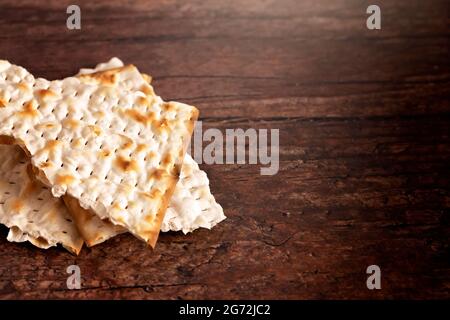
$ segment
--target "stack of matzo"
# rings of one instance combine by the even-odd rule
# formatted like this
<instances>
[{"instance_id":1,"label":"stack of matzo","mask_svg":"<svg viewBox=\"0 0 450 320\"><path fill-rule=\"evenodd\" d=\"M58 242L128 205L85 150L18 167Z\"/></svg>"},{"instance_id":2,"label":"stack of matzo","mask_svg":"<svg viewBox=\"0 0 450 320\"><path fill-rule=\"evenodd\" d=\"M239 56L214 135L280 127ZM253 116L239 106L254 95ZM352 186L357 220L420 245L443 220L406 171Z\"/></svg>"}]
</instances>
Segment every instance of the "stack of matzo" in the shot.
<instances>
[{"instance_id":1,"label":"stack of matzo","mask_svg":"<svg viewBox=\"0 0 450 320\"><path fill-rule=\"evenodd\" d=\"M223 211L210 192L207 176L189 155L185 154L198 112L195 107L175 102L165 102L153 92L149 76L142 74L132 65L124 66L119 59L115 58L107 63L98 65L96 69L82 69L77 76L55 81L36 79L24 69L0 60L0 132L2 145L0 151L0 222L10 228L8 241L29 241L43 249L60 243L75 254L79 252L84 241L89 246L100 243L117 234L128 231L154 247L160 229L189 232L199 227L210 228L225 218Z\"/></svg>"}]
</instances>

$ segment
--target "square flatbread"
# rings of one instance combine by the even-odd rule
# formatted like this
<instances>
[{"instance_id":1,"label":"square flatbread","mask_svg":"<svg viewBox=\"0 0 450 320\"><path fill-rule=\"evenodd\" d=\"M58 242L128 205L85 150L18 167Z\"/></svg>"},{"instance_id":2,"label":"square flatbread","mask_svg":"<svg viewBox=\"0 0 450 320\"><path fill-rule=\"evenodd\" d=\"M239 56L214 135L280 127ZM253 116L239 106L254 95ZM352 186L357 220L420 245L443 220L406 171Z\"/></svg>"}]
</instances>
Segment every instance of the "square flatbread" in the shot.
<instances>
[{"instance_id":1,"label":"square flatbread","mask_svg":"<svg viewBox=\"0 0 450 320\"><path fill-rule=\"evenodd\" d=\"M32 164L38 178L51 189L53 195L58 197L66 194L76 199L82 207L113 223L124 227L139 238L154 246L170 198L178 180L184 156L198 112L195 107L175 102L163 102L161 98L155 95L153 89L135 67L131 65L91 74L54 81L36 79L24 69L0 60L0 134L12 137L31 157Z\"/></svg>"},{"instance_id":2,"label":"square flatbread","mask_svg":"<svg viewBox=\"0 0 450 320\"><path fill-rule=\"evenodd\" d=\"M221 207L216 201L209 188L209 181L205 172L201 170L198 165L189 154L186 154L181 171L180 179L176 186L168 207L166 214L161 227L161 231L183 231L185 234L202 227L209 229L226 218ZM65 195L64 200L73 216L78 227L88 246L92 246L100 243L118 234L127 231L123 228L113 224L106 220L102 220L90 211L82 208L74 198ZM98 65L93 69L81 69L78 75L83 74L93 73L98 71L121 67L123 64L121 60L117 58L113 58L109 61ZM150 75L144 75L148 83L151 79Z\"/></svg>"}]
</instances>

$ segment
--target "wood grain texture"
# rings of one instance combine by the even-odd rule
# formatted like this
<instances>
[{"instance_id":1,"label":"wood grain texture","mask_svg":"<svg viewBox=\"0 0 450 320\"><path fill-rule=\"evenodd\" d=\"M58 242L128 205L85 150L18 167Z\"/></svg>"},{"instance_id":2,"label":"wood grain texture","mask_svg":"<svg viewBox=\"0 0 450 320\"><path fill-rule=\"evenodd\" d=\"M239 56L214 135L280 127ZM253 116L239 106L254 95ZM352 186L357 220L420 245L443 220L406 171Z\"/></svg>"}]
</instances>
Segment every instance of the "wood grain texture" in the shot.
<instances>
[{"instance_id":1,"label":"wood grain texture","mask_svg":"<svg viewBox=\"0 0 450 320\"><path fill-rule=\"evenodd\" d=\"M82 11L82 30L72 32L65 27L67 5L74 1L6 1L0 3L0 57L25 67L35 75L53 79L72 75L81 67L90 67L115 55L153 76L155 89L164 98L195 104L200 110L204 128L276 128L280 130L280 170L276 176L260 176L258 165L201 165L210 177L212 190L229 218L211 231L201 230L187 236L175 233L162 234L154 252L130 235L121 235L76 257L59 248L44 251L25 244L13 244L6 241L7 229L0 229L0 298L32 298L225 299L383 299L398 298L429 299L450 297L449 235L450 193L449 171L450 155L450 90L448 1L376 1L382 10L382 31L370 31L365 27L366 7L373 2L352 0L324 1L309 0L153 1L77 1ZM382 290L366 289L366 267L372 264L380 265L382 272ZM81 267L82 290L68 290L66 268L73 263Z\"/></svg>"}]
</instances>

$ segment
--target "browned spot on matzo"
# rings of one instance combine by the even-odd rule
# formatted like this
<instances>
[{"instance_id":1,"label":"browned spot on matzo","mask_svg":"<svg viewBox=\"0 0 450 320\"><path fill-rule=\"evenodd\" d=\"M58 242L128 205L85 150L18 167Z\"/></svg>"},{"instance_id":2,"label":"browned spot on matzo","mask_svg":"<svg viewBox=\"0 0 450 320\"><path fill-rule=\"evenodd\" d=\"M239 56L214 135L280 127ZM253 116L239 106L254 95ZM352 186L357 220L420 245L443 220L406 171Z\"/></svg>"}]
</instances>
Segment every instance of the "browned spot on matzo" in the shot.
<instances>
[{"instance_id":1,"label":"browned spot on matzo","mask_svg":"<svg viewBox=\"0 0 450 320\"><path fill-rule=\"evenodd\" d=\"M98 126L94 125L90 125L88 126L96 136L99 136L102 132L101 128Z\"/></svg>"},{"instance_id":2,"label":"browned spot on matzo","mask_svg":"<svg viewBox=\"0 0 450 320\"><path fill-rule=\"evenodd\" d=\"M67 175L58 175L56 176L56 180L58 184L67 185L71 184L75 182L75 177L71 176L73 175L65 174Z\"/></svg>"},{"instance_id":3,"label":"browned spot on matzo","mask_svg":"<svg viewBox=\"0 0 450 320\"><path fill-rule=\"evenodd\" d=\"M162 108L166 111L173 111L177 108L174 106L175 105L169 102L167 102L163 104Z\"/></svg>"},{"instance_id":4,"label":"browned spot on matzo","mask_svg":"<svg viewBox=\"0 0 450 320\"><path fill-rule=\"evenodd\" d=\"M79 120L74 119L72 118L68 118L70 119L65 119L63 122L63 127L71 129L73 129L77 128L80 124Z\"/></svg>"},{"instance_id":5,"label":"browned spot on matzo","mask_svg":"<svg viewBox=\"0 0 450 320\"><path fill-rule=\"evenodd\" d=\"M136 148L136 152L139 153L144 151L147 150L148 146L147 144L138 144Z\"/></svg>"},{"instance_id":6,"label":"browned spot on matzo","mask_svg":"<svg viewBox=\"0 0 450 320\"><path fill-rule=\"evenodd\" d=\"M150 125L155 119L155 115L154 112L142 113L134 109L129 109L124 112L127 116L140 123L141 123L146 126Z\"/></svg>"},{"instance_id":7,"label":"browned spot on matzo","mask_svg":"<svg viewBox=\"0 0 450 320\"><path fill-rule=\"evenodd\" d=\"M147 83L150 84L152 80L152 77L149 75L145 73L141 73L142 75L142 76ZM151 88L150 86L146 86L146 87ZM146 93L143 89L142 91L145 93ZM153 90L151 90L152 92L153 94Z\"/></svg>"},{"instance_id":8,"label":"browned spot on matzo","mask_svg":"<svg viewBox=\"0 0 450 320\"><path fill-rule=\"evenodd\" d=\"M24 108L23 110L18 112L19 116L26 117L35 117L39 114L36 108L37 104L38 103L34 100L28 101L30 102L25 103Z\"/></svg>"},{"instance_id":9,"label":"browned spot on matzo","mask_svg":"<svg viewBox=\"0 0 450 320\"><path fill-rule=\"evenodd\" d=\"M173 160L172 156L170 154L166 154L168 155L165 155L161 162L165 168L166 167L169 166L171 163L172 165Z\"/></svg>"},{"instance_id":10,"label":"browned spot on matzo","mask_svg":"<svg viewBox=\"0 0 450 320\"><path fill-rule=\"evenodd\" d=\"M110 71L106 72L102 72L91 74L78 76L83 80L86 81L93 81L106 85L113 85L116 83L117 79L117 73L113 71Z\"/></svg>"},{"instance_id":11,"label":"browned spot on matzo","mask_svg":"<svg viewBox=\"0 0 450 320\"><path fill-rule=\"evenodd\" d=\"M46 147L47 150L51 150L57 147L61 144L61 142L57 140L51 140L47 142Z\"/></svg>"},{"instance_id":12,"label":"browned spot on matzo","mask_svg":"<svg viewBox=\"0 0 450 320\"><path fill-rule=\"evenodd\" d=\"M154 170L152 174L151 173L150 178L156 179L157 180L161 179L166 176L168 175L167 171L162 169L158 169Z\"/></svg>"},{"instance_id":13,"label":"browned spot on matzo","mask_svg":"<svg viewBox=\"0 0 450 320\"><path fill-rule=\"evenodd\" d=\"M149 198L153 199L161 197L163 193L159 189L155 188L148 194Z\"/></svg>"},{"instance_id":14,"label":"browned spot on matzo","mask_svg":"<svg viewBox=\"0 0 450 320\"><path fill-rule=\"evenodd\" d=\"M107 150L103 150L99 151L99 157L102 158L109 157L111 155L111 151Z\"/></svg>"},{"instance_id":15,"label":"browned spot on matzo","mask_svg":"<svg viewBox=\"0 0 450 320\"><path fill-rule=\"evenodd\" d=\"M17 84L17 88L21 91L25 92L31 89L29 87L26 83L23 82L21 82Z\"/></svg>"},{"instance_id":16,"label":"browned spot on matzo","mask_svg":"<svg viewBox=\"0 0 450 320\"><path fill-rule=\"evenodd\" d=\"M158 133L166 132L170 133L172 125L172 124L171 120L165 118L165 119L154 121L153 123Z\"/></svg>"},{"instance_id":17,"label":"browned spot on matzo","mask_svg":"<svg viewBox=\"0 0 450 320\"><path fill-rule=\"evenodd\" d=\"M118 167L123 171L127 172L134 171L138 171L139 169L139 167L136 161L131 159L127 159L122 156L118 155L120 156L117 156L115 163L117 167Z\"/></svg>"},{"instance_id":18,"label":"browned spot on matzo","mask_svg":"<svg viewBox=\"0 0 450 320\"><path fill-rule=\"evenodd\" d=\"M125 136L122 136L122 137L125 141L121 146L120 150L126 150L131 148L134 144L133 140Z\"/></svg>"},{"instance_id":19,"label":"browned spot on matzo","mask_svg":"<svg viewBox=\"0 0 450 320\"><path fill-rule=\"evenodd\" d=\"M47 161L48 162L42 162L38 165L40 169L41 168L42 169L51 167L53 164L51 162Z\"/></svg>"},{"instance_id":20,"label":"browned spot on matzo","mask_svg":"<svg viewBox=\"0 0 450 320\"><path fill-rule=\"evenodd\" d=\"M36 95L42 99L42 100L47 101L45 100L50 100L55 99L59 97L58 94L51 90L47 89L40 89L42 90L37 90Z\"/></svg>"},{"instance_id":21,"label":"browned spot on matzo","mask_svg":"<svg viewBox=\"0 0 450 320\"><path fill-rule=\"evenodd\" d=\"M1 108L5 107L7 103L5 99L0 97L0 108Z\"/></svg>"},{"instance_id":22,"label":"browned spot on matzo","mask_svg":"<svg viewBox=\"0 0 450 320\"><path fill-rule=\"evenodd\" d=\"M45 123L37 125L36 127L40 129L50 129L55 127L56 126L55 123L51 123L52 122L48 123Z\"/></svg>"}]
</instances>

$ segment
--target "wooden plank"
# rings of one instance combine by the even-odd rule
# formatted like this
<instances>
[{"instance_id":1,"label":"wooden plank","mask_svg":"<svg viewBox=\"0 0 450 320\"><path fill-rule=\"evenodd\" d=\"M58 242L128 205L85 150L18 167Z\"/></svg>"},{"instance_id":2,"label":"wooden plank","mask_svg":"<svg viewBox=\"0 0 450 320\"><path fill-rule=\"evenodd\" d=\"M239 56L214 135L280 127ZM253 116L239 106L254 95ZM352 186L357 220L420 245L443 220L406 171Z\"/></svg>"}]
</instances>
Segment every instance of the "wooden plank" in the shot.
<instances>
[{"instance_id":1,"label":"wooden plank","mask_svg":"<svg viewBox=\"0 0 450 320\"><path fill-rule=\"evenodd\" d=\"M450 270L448 255L449 213L450 108L448 100L450 88L448 1L377 1L382 10L382 30L370 32L365 26L367 1L350 0L186 1L179 0L122 2L118 0L81 2L82 30L69 32L65 26L67 1L48 0L44 6L31 0L22 1L4 0L0 5L0 57L25 67L38 76L54 79L74 74L81 67L89 67L116 55L152 75L157 93L164 98L193 103L201 110L202 129L280 129L279 172L273 176L260 176L261 165L200 165L210 176L212 190L229 218L212 230L200 230L186 236L176 233L162 234L154 252L130 235L121 235L76 257L59 248L44 251L27 244L14 244L6 241L7 228L0 227L0 298L119 298L152 299L332 299L449 298ZM368 290L366 286L366 268L373 263L382 268L382 290ZM81 266L82 290L68 290L66 268L72 264Z\"/></svg>"}]
</instances>

